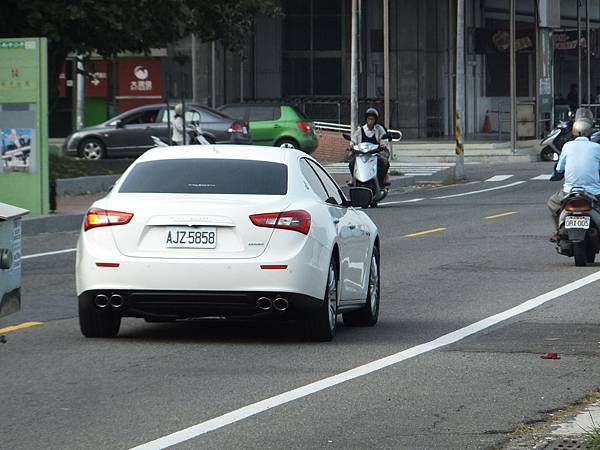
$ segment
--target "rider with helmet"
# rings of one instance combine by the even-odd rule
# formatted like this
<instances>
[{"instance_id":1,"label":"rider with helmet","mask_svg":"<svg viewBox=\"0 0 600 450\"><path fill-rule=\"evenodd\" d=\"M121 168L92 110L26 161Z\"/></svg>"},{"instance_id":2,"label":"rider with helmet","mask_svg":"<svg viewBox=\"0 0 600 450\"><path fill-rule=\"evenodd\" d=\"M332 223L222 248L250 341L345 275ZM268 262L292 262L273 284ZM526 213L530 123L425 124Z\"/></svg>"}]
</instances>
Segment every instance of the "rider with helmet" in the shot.
<instances>
[{"instance_id":1,"label":"rider with helmet","mask_svg":"<svg viewBox=\"0 0 600 450\"><path fill-rule=\"evenodd\" d=\"M365 113L365 123L352 134L352 142L356 144L367 142L379 145L382 151L379 153L380 159L378 166L378 178L380 186L383 186L388 170L390 166L389 161L390 154L389 145L389 140L384 136L388 133L383 126L377 123L379 116L378 112L375 108L369 107ZM355 161L353 158L349 165L350 173L353 174Z\"/></svg>"},{"instance_id":2,"label":"rider with helmet","mask_svg":"<svg viewBox=\"0 0 600 450\"><path fill-rule=\"evenodd\" d=\"M576 112L572 132L576 138L572 141L566 143L563 148L558 162L550 179L554 181L564 178L563 188L549 198L547 205L553 217L555 227L558 228L558 222L561 209L561 202L573 187L579 187L596 196L600 196L600 144L590 141L589 136L593 133L594 123L593 115L588 108L579 108ZM559 239L556 233L550 240L555 242Z\"/></svg>"},{"instance_id":3,"label":"rider with helmet","mask_svg":"<svg viewBox=\"0 0 600 450\"><path fill-rule=\"evenodd\" d=\"M183 109L183 105L179 102L174 109L175 115L175 119L173 123L171 141L176 145L182 145L187 142L187 138L184 132Z\"/></svg>"}]
</instances>

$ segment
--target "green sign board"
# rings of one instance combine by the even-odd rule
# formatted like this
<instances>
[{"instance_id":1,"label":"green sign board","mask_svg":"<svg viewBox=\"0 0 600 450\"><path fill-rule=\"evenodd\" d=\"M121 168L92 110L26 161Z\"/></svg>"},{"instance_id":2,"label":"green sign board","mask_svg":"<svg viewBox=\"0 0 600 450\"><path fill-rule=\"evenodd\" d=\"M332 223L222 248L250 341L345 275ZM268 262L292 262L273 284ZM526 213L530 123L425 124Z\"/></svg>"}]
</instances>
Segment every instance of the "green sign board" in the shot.
<instances>
[{"instance_id":1,"label":"green sign board","mask_svg":"<svg viewBox=\"0 0 600 450\"><path fill-rule=\"evenodd\" d=\"M44 214L48 212L49 202L48 159L48 148L47 45L46 38L22 38L20 39L0 39L0 202L6 203L30 210L34 214Z\"/></svg>"}]
</instances>

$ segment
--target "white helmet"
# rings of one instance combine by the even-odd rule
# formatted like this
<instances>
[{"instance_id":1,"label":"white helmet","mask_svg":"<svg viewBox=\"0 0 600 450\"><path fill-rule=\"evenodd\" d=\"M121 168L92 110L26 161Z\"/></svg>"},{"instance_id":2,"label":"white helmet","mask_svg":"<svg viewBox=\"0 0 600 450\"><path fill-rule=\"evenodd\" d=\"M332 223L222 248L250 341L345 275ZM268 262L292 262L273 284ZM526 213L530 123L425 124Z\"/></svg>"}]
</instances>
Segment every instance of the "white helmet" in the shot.
<instances>
[{"instance_id":1,"label":"white helmet","mask_svg":"<svg viewBox=\"0 0 600 450\"><path fill-rule=\"evenodd\" d=\"M369 116L374 116L376 119L377 121L379 118L379 114L377 110L375 108L371 107L367 109L365 113L365 119Z\"/></svg>"},{"instance_id":2,"label":"white helmet","mask_svg":"<svg viewBox=\"0 0 600 450\"><path fill-rule=\"evenodd\" d=\"M594 123L593 114L589 109L585 108L578 108L575 115L575 120L573 124L572 131L573 136L583 136L588 137L592 134Z\"/></svg>"},{"instance_id":3,"label":"white helmet","mask_svg":"<svg viewBox=\"0 0 600 450\"><path fill-rule=\"evenodd\" d=\"M175 110L175 115L177 115L181 116L183 113L183 105L181 103L177 103L179 104L175 105L174 112Z\"/></svg>"}]
</instances>

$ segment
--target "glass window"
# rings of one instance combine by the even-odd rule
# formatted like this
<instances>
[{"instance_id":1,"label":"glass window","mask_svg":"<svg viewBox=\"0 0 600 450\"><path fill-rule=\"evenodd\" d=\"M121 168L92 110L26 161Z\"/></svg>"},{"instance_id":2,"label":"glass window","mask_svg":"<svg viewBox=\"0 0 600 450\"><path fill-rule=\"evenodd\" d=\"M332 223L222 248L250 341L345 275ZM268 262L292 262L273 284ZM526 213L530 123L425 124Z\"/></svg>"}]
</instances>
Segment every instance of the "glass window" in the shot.
<instances>
[{"instance_id":1,"label":"glass window","mask_svg":"<svg viewBox=\"0 0 600 450\"><path fill-rule=\"evenodd\" d=\"M121 120L123 125L146 124L155 123L160 109L156 108L157 109L149 109L137 112L127 116L122 117Z\"/></svg>"},{"instance_id":2,"label":"glass window","mask_svg":"<svg viewBox=\"0 0 600 450\"><path fill-rule=\"evenodd\" d=\"M316 58L314 61L314 95L341 95L341 58Z\"/></svg>"},{"instance_id":3,"label":"glass window","mask_svg":"<svg viewBox=\"0 0 600 450\"><path fill-rule=\"evenodd\" d=\"M300 162L301 171L313 192L323 201L326 201L329 197L329 196L322 183L314 171L309 165L306 159L302 159Z\"/></svg>"},{"instance_id":4,"label":"glass window","mask_svg":"<svg viewBox=\"0 0 600 450\"><path fill-rule=\"evenodd\" d=\"M336 205L342 205L346 199L338 186L335 182L327 173L321 166L310 160L307 160L308 163L315 171L325 187L327 191L327 199L334 198Z\"/></svg>"},{"instance_id":5,"label":"glass window","mask_svg":"<svg viewBox=\"0 0 600 450\"><path fill-rule=\"evenodd\" d=\"M262 161L223 159L170 159L144 162L136 165L124 181L119 192L124 193L165 193L188 194L216 194L285 195L287 191L288 170L285 164Z\"/></svg>"},{"instance_id":6,"label":"glass window","mask_svg":"<svg viewBox=\"0 0 600 450\"><path fill-rule=\"evenodd\" d=\"M274 120L274 107L270 106L252 106L250 109L250 121L269 121Z\"/></svg>"},{"instance_id":7,"label":"glass window","mask_svg":"<svg viewBox=\"0 0 600 450\"><path fill-rule=\"evenodd\" d=\"M248 120L249 115L248 108L243 106L225 106L220 109L220 112L232 118L240 120Z\"/></svg>"}]
</instances>

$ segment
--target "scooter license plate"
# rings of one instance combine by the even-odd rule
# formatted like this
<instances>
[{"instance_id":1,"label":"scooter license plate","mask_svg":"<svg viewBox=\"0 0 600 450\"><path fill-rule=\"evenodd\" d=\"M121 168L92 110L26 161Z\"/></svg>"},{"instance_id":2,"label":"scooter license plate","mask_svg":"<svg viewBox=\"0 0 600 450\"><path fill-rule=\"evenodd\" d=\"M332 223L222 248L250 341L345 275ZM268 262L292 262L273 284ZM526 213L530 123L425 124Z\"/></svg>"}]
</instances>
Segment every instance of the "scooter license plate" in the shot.
<instances>
[{"instance_id":1,"label":"scooter license plate","mask_svg":"<svg viewBox=\"0 0 600 450\"><path fill-rule=\"evenodd\" d=\"M567 216L565 219L565 228L568 229L578 228L579 229L589 229L590 225L590 216Z\"/></svg>"}]
</instances>

